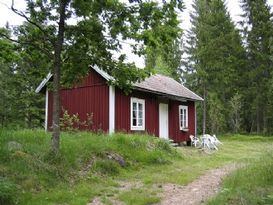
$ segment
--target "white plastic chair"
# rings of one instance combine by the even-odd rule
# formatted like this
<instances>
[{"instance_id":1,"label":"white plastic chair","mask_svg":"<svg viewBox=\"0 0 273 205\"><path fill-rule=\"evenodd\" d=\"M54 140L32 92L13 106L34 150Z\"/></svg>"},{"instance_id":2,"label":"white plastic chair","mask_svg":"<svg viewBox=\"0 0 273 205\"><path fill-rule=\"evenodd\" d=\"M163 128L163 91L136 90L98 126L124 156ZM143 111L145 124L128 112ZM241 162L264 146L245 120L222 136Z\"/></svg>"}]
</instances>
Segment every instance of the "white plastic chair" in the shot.
<instances>
[{"instance_id":1,"label":"white plastic chair","mask_svg":"<svg viewBox=\"0 0 273 205\"><path fill-rule=\"evenodd\" d=\"M197 147L197 145L200 141L198 138L192 135L190 135L191 142L191 146L194 145L194 147Z\"/></svg>"},{"instance_id":2,"label":"white plastic chair","mask_svg":"<svg viewBox=\"0 0 273 205\"><path fill-rule=\"evenodd\" d=\"M216 145L222 145L223 143L219 141L219 140L216 136L215 134L211 136L214 138Z\"/></svg>"},{"instance_id":3,"label":"white plastic chair","mask_svg":"<svg viewBox=\"0 0 273 205\"><path fill-rule=\"evenodd\" d=\"M218 150L218 148L217 148L215 139L210 135L208 134L204 134L202 137L203 144L205 144L202 146L209 148L209 149L213 149Z\"/></svg>"}]
</instances>

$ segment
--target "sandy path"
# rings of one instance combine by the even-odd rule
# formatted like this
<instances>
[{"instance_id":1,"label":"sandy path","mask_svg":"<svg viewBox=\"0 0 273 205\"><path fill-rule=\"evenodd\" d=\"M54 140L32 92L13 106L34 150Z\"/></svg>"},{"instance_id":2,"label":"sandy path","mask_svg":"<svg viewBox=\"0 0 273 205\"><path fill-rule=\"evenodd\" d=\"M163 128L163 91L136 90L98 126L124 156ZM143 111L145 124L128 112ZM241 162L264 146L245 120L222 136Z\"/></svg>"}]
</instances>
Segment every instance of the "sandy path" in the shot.
<instances>
[{"instance_id":1,"label":"sandy path","mask_svg":"<svg viewBox=\"0 0 273 205\"><path fill-rule=\"evenodd\" d=\"M217 194L220 189L220 187L223 177L229 174L236 169L235 164L230 164L223 167L211 170L206 173L195 180L191 183L185 186L181 186L173 184L167 184L163 185L163 192L161 196L161 201L158 205L198 205L202 204L207 200Z\"/></svg>"}]
</instances>

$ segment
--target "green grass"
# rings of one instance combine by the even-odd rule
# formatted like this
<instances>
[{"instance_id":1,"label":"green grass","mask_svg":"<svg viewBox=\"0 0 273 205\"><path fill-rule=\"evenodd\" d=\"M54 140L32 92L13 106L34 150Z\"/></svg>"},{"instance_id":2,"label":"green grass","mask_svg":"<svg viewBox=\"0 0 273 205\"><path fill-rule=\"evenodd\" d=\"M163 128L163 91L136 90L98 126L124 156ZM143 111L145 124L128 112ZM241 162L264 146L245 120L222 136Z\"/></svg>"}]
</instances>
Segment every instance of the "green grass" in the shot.
<instances>
[{"instance_id":1,"label":"green grass","mask_svg":"<svg viewBox=\"0 0 273 205\"><path fill-rule=\"evenodd\" d=\"M244 168L250 171L240 171L251 175L254 171L257 176L253 181L261 181L258 176L259 170L268 176L253 192L263 192L263 202L258 202L264 205L273 198L271 185L264 182L272 178L270 170L266 165L272 163L272 155L264 154L272 150L273 138L256 136L232 135L222 137L221 140L224 144L214 155L208 155L197 149L186 147L175 149L169 146L166 142L150 136L140 135L127 135L118 133L112 136L100 135L82 132L78 133L62 133L60 153L55 157L50 150L50 133L46 133L42 130L23 130L13 131L0 129L0 204L8 204L49 205L60 204L85 205L95 197L99 197L105 204L112 204L111 200L119 200L127 204L151 204L159 202L160 198L157 193L162 191L161 185L165 183L172 183L184 185L192 181L210 169L223 166L228 163L239 163L249 165ZM234 185L235 188L231 188L231 182L225 182L224 192L211 204L219 204L217 200L229 204L230 199L238 203L236 193L244 193L236 188L240 185ZM116 154L123 157L126 163L124 167L117 162L106 157L109 153ZM19 143L23 146L18 150L8 150L8 144L13 141ZM140 185L123 189L119 186L123 182ZM234 181L241 183L237 178L248 180L249 176L239 174ZM228 199L221 195L230 194ZM266 185L264 190L260 185ZM251 166L258 164L255 169ZM248 187L255 187L250 184Z\"/></svg>"},{"instance_id":2,"label":"green grass","mask_svg":"<svg viewBox=\"0 0 273 205\"><path fill-rule=\"evenodd\" d=\"M119 199L129 205L143 205L152 204L160 202L160 198L156 195L157 193L147 189L132 189L129 191L127 191L120 194Z\"/></svg>"},{"instance_id":3,"label":"green grass","mask_svg":"<svg viewBox=\"0 0 273 205\"><path fill-rule=\"evenodd\" d=\"M271 149L271 153L270 151L254 160L247 161L243 167L232 174L225 179L223 185L222 192L208 203L210 205L226 204L233 205L245 204L249 205L266 204L273 204L273 154Z\"/></svg>"},{"instance_id":4,"label":"green grass","mask_svg":"<svg viewBox=\"0 0 273 205\"><path fill-rule=\"evenodd\" d=\"M116 134L111 137L103 135L98 135L90 133L75 133L73 134L63 133L61 137L61 144L60 153L55 157L50 150L50 135L41 130L26 130L16 131L0 130L0 156L1 162L0 167L2 195L3 200L7 201L9 196L4 195L12 190L17 192L15 200L11 198L9 203L34 204L53 204L57 203L84 204L89 201L92 197L106 191L110 191L112 186L111 177L119 175L121 170L128 172L137 168L152 165L158 165L170 163L173 158L179 158L178 153L165 142L151 136ZM106 156L107 153L113 153L122 156L125 160L126 166L122 167L115 161L109 160ZM11 142L21 143L22 148L18 150L9 150L7 145ZM92 160L92 167L84 176L80 176L79 172L91 161ZM109 189L105 190L105 187L110 187Z\"/></svg>"}]
</instances>

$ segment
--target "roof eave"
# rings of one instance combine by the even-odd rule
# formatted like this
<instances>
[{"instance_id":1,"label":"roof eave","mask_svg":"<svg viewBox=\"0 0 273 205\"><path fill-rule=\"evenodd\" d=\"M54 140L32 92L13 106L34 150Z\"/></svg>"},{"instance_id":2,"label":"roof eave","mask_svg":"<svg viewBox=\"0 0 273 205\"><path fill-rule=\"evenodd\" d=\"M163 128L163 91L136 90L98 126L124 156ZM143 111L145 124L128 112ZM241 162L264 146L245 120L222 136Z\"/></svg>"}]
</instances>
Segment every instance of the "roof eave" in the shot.
<instances>
[{"instance_id":1,"label":"roof eave","mask_svg":"<svg viewBox=\"0 0 273 205\"><path fill-rule=\"evenodd\" d=\"M184 102L188 100L193 101L203 101L203 99L202 98L198 96L198 98L191 98L178 96L165 93L156 91L143 88L136 86L134 86L135 91L136 90L152 93L162 96L164 96L168 98Z\"/></svg>"},{"instance_id":2,"label":"roof eave","mask_svg":"<svg viewBox=\"0 0 273 205\"><path fill-rule=\"evenodd\" d=\"M52 77L54 75L52 73L48 73L46 77L46 79L45 77L36 89L35 91L36 93L40 93L43 89L44 87Z\"/></svg>"},{"instance_id":3,"label":"roof eave","mask_svg":"<svg viewBox=\"0 0 273 205\"><path fill-rule=\"evenodd\" d=\"M108 73L101 69L96 65L92 66L90 65L89 67L93 69L102 76L105 80L110 81L114 81L115 80L114 77L110 76Z\"/></svg>"}]
</instances>

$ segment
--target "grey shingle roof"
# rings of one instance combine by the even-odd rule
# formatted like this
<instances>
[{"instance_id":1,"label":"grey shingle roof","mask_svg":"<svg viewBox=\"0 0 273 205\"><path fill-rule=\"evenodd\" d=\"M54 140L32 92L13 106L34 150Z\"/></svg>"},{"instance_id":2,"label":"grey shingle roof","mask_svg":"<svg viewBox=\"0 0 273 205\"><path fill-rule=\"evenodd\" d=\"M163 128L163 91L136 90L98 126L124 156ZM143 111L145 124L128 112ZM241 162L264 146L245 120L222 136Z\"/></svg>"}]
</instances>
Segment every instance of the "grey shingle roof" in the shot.
<instances>
[{"instance_id":1,"label":"grey shingle roof","mask_svg":"<svg viewBox=\"0 0 273 205\"><path fill-rule=\"evenodd\" d=\"M163 95L171 96L182 100L183 99L188 99L198 101L203 101L203 99L199 96L184 86L173 79L169 77L158 74L154 75L152 75L144 80L145 81L138 82L134 84L135 89L154 93Z\"/></svg>"}]
</instances>

